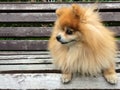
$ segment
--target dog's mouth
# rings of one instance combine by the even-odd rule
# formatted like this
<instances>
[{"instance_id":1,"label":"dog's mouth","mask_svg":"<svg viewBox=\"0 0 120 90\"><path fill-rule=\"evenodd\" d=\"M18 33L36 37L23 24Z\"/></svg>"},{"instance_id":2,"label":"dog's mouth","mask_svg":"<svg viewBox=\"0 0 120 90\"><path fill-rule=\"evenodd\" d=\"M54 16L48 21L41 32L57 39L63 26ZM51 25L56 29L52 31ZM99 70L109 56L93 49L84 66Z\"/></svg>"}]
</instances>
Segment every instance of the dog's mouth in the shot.
<instances>
[{"instance_id":1,"label":"dog's mouth","mask_svg":"<svg viewBox=\"0 0 120 90\"><path fill-rule=\"evenodd\" d=\"M77 41L75 39L69 40L71 41L67 41L63 39L62 39L60 35L59 34L56 38L58 42L60 42L62 44L67 44Z\"/></svg>"},{"instance_id":2,"label":"dog's mouth","mask_svg":"<svg viewBox=\"0 0 120 90\"><path fill-rule=\"evenodd\" d=\"M77 40L72 40L68 42L58 41L62 44L68 44L72 42L75 42Z\"/></svg>"}]
</instances>

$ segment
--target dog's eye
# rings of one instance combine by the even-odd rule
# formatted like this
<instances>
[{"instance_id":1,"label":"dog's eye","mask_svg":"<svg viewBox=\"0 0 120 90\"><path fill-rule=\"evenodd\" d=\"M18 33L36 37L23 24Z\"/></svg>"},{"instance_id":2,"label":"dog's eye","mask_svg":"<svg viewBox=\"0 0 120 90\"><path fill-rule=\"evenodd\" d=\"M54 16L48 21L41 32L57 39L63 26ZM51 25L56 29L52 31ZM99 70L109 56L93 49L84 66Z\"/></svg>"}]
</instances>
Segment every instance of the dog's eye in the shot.
<instances>
[{"instance_id":1,"label":"dog's eye","mask_svg":"<svg viewBox=\"0 0 120 90\"><path fill-rule=\"evenodd\" d=\"M71 29L67 28L66 33L66 34L71 35L73 34L73 31Z\"/></svg>"}]
</instances>

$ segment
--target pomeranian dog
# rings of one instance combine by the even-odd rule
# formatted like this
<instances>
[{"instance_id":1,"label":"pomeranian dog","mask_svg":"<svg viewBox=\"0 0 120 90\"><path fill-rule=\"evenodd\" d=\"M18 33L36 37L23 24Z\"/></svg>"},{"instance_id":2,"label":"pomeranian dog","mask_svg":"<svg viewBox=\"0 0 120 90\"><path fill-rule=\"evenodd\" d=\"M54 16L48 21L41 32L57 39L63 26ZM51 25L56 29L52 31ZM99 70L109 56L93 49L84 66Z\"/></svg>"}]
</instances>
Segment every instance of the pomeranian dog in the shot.
<instances>
[{"instance_id":1,"label":"pomeranian dog","mask_svg":"<svg viewBox=\"0 0 120 90\"><path fill-rule=\"evenodd\" d=\"M63 83L67 83L71 81L73 73L79 73L83 75L93 75L91 76L97 75L97 74L102 72L105 78L108 82L112 84L116 84L117 82L117 77L115 69L115 61L116 49L117 47L115 41L114 34L107 29L101 22L101 20L97 11L95 11L96 9L95 5L89 8L80 6L76 4L73 4L69 7L63 7L56 10L57 19L55 23L51 37L49 41L48 48L54 60L54 64L62 71L62 81Z\"/></svg>"}]
</instances>

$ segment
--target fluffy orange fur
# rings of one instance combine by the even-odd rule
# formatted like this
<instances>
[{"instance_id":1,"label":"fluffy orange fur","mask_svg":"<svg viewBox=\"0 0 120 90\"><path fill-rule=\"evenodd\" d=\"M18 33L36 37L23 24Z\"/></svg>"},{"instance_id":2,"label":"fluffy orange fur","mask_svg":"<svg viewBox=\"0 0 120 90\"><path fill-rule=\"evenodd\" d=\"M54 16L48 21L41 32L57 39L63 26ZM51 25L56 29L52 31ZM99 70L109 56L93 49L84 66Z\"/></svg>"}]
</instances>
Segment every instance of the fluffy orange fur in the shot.
<instances>
[{"instance_id":1,"label":"fluffy orange fur","mask_svg":"<svg viewBox=\"0 0 120 90\"><path fill-rule=\"evenodd\" d=\"M95 75L99 73L112 67L113 72L111 72L115 75L116 74L114 68L115 70L115 64L116 46L115 40L113 36L113 33L108 30L101 22L101 20L97 11L95 12L96 7L94 6L88 8L84 7L80 7L79 5L74 4L70 7L63 7L59 9L56 10L57 18L57 19L55 23L51 37L49 41L49 43L48 47L54 60L54 64L65 73L71 73L78 72L84 75L84 74ZM71 30L74 30L74 36L76 40L76 41L70 44L62 44L56 40L56 36L57 36L59 32L63 33L62 35L66 38L64 39L69 39L69 37L73 37L72 35L70 36L65 34L64 29L65 27L69 27L73 29ZM112 81L109 82L112 83Z\"/></svg>"}]
</instances>

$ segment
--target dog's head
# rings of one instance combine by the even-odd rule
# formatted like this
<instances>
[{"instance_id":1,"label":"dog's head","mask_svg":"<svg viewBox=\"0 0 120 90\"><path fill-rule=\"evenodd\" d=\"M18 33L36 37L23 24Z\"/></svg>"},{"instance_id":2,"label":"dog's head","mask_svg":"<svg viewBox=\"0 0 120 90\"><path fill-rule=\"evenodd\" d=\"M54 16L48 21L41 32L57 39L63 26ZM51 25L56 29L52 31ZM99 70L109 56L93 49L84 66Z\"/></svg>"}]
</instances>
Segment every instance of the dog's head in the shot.
<instances>
[{"instance_id":1,"label":"dog's head","mask_svg":"<svg viewBox=\"0 0 120 90\"><path fill-rule=\"evenodd\" d=\"M80 31L80 17L82 14L80 13L84 12L82 10L78 5L74 4L70 7L63 7L59 9L56 10L57 18L56 24L55 24L57 27L57 33L56 37L57 41L58 41L62 44L72 44L76 42L81 40L81 37L82 35Z\"/></svg>"}]
</instances>

